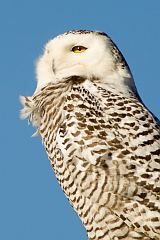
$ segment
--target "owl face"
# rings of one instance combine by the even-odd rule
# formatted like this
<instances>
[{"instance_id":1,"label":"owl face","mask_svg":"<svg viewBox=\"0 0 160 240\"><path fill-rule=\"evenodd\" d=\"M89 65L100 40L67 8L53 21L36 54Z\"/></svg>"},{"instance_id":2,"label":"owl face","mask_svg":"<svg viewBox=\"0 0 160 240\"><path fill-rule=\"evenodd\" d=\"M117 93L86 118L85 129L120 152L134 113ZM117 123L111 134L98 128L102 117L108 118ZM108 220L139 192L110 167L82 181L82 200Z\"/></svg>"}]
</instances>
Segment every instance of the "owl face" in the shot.
<instances>
[{"instance_id":1,"label":"owl face","mask_svg":"<svg viewBox=\"0 0 160 240\"><path fill-rule=\"evenodd\" d=\"M105 83L114 82L113 78L128 76L129 73L126 67L118 68L118 63L117 65L118 58L115 54L114 44L107 35L98 32L77 30L65 33L55 38L47 43L45 48L44 53L40 58L37 63L37 91L43 86L51 82L57 82L72 76L80 76L90 80L97 79ZM117 49L117 55L120 54Z\"/></svg>"}]
</instances>

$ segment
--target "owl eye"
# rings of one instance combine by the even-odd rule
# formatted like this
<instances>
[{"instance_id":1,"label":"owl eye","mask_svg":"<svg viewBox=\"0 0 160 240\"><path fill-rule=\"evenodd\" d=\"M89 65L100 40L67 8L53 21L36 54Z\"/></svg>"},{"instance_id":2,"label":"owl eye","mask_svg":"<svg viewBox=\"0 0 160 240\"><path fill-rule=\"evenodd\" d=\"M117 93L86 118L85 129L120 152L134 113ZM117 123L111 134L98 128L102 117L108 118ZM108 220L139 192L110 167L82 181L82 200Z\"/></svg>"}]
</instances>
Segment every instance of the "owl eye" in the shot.
<instances>
[{"instance_id":1,"label":"owl eye","mask_svg":"<svg viewBox=\"0 0 160 240\"><path fill-rule=\"evenodd\" d=\"M72 49L73 52L76 53L81 53L87 50L87 48L83 46L74 46Z\"/></svg>"}]
</instances>

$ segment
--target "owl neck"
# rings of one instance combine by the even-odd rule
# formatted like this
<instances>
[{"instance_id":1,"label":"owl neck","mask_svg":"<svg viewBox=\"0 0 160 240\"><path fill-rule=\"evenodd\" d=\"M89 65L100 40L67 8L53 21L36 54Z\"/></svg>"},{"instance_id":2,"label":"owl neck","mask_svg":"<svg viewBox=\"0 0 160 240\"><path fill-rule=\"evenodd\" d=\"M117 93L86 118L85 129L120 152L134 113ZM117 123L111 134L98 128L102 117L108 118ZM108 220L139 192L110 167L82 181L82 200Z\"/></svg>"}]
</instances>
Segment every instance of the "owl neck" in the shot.
<instances>
[{"instance_id":1,"label":"owl neck","mask_svg":"<svg viewBox=\"0 0 160 240\"><path fill-rule=\"evenodd\" d=\"M114 91L122 93L126 96L134 96L140 99L137 89L135 85L135 83L132 75L129 71L127 74L123 75L118 73L119 72L114 72L114 73L107 75L99 82L103 87L103 88Z\"/></svg>"}]
</instances>

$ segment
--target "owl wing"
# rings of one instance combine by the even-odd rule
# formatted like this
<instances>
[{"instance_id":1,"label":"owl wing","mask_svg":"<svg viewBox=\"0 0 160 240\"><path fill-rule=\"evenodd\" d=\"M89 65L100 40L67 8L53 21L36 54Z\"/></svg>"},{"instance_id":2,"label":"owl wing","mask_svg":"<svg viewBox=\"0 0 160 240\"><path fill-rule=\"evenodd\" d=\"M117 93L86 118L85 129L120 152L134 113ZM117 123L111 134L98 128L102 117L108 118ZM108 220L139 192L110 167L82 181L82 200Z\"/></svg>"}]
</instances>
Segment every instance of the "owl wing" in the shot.
<instances>
[{"instance_id":1,"label":"owl wing","mask_svg":"<svg viewBox=\"0 0 160 240\"><path fill-rule=\"evenodd\" d=\"M152 116L143 105L135 99L129 99L114 95L109 97L102 95L103 101L97 98L86 90L77 88L68 95L64 108L65 119L59 130L57 137L58 146L61 150L65 160L73 170L72 173L75 181L82 194L96 204L98 210L102 205L111 210L120 218L125 218L126 225L131 225L140 232L147 231L148 236L153 237L160 234L160 177L159 173L160 169L160 129Z\"/></svg>"},{"instance_id":2,"label":"owl wing","mask_svg":"<svg viewBox=\"0 0 160 240\"><path fill-rule=\"evenodd\" d=\"M123 232L125 236L128 227L144 236L148 236L154 239L159 239L160 232L159 195L159 191L160 179L159 175L160 145L160 129L152 116L141 103L134 99L127 98L99 89L99 93L98 97L93 94L81 86L74 87L73 90L67 83L61 83L56 85L48 85L33 97L22 97L21 101L24 107L22 111L22 117L27 117L37 128L42 137L47 152L52 162L56 161L55 152L59 153L58 158L66 164L65 169L68 169L72 178L71 185L78 191L80 198L77 195L77 201L83 200L81 204L83 206L86 198L85 212L81 213L80 210L82 206L78 206L77 211L81 218L83 214L87 217L85 221L90 223L90 227L93 227L92 221L94 221L95 232L99 226L110 229L114 227L119 226L116 231ZM68 187L72 192L72 186L68 186L66 182L66 194ZM69 198L72 204L72 198L76 195L70 195ZM59 171L59 165L57 165L57 171ZM61 180L64 181L65 175ZM107 234L107 230L103 231Z\"/></svg>"}]
</instances>

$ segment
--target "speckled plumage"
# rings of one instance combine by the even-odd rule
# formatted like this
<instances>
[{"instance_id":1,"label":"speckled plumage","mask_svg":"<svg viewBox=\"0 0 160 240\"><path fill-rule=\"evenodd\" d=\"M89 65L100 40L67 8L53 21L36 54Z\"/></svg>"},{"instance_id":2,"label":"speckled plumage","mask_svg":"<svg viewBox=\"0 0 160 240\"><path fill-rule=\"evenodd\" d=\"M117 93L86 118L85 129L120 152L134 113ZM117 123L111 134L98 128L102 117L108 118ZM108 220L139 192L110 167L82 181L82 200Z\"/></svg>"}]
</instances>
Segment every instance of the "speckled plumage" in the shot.
<instances>
[{"instance_id":1,"label":"speckled plumage","mask_svg":"<svg viewBox=\"0 0 160 240\"><path fill-rule=\"evenodd\" d=\"M22 115L29 118L33 125L37 127L37 131L41 136L47 153L57 178L64 192L81 219L87 232L89 240L116 240L121 239L130 240L137 239L150 240L148 239L156 240L160 239L160 126L158 121L146 108L141 101L139 97L133 82L126 84L128 88L117 87L117 85L112 83L106 83L95 75L89 76L68 73L66 77L56 78L53 82L49 82L38 88L32 97L22 97L21 100L24 107L22 111ZM114 57L114 72L119 68L126 70L126 79L132 78L127 64L118 49L110 40L111 54L119 55L119 57ZM88 35L90 32L73 31L75 35L83 34ZM72 34L72 31L61 36L61 38ZM105 38L109 39L107 36L101 33L95 33L101 35Z\"/></svg>"}]
</instances>

